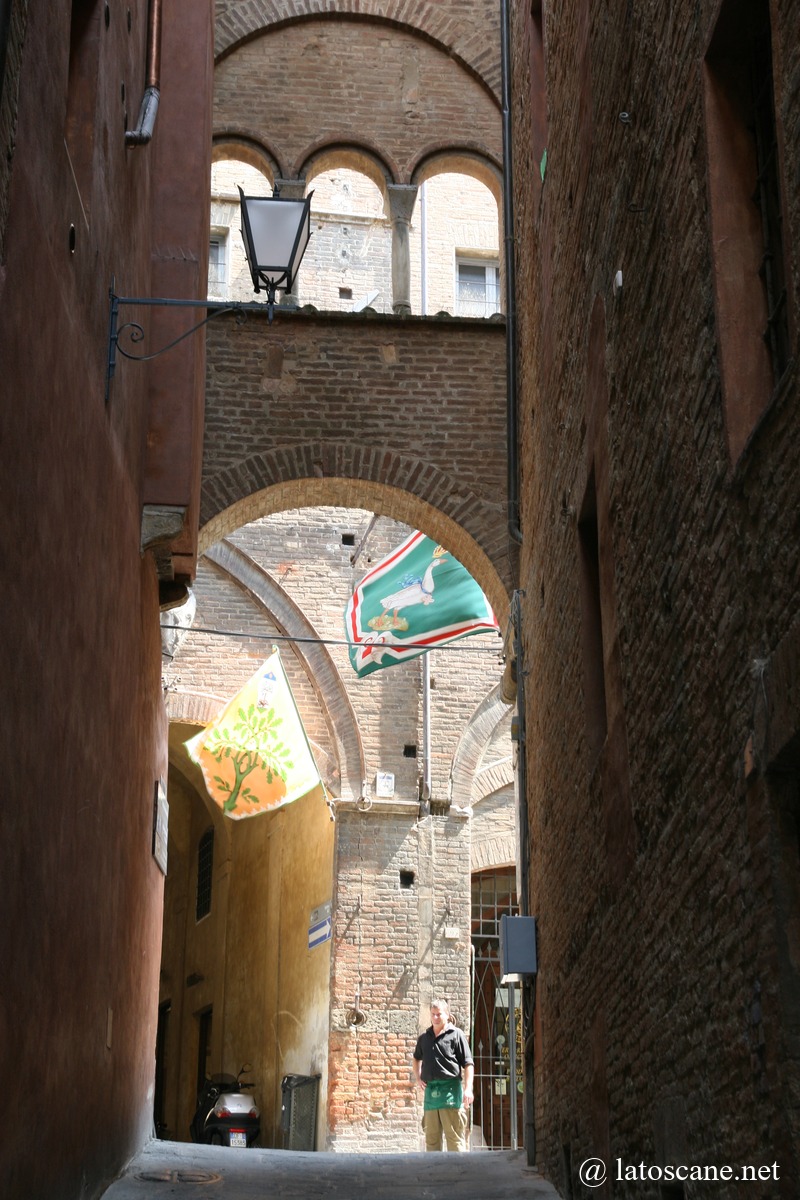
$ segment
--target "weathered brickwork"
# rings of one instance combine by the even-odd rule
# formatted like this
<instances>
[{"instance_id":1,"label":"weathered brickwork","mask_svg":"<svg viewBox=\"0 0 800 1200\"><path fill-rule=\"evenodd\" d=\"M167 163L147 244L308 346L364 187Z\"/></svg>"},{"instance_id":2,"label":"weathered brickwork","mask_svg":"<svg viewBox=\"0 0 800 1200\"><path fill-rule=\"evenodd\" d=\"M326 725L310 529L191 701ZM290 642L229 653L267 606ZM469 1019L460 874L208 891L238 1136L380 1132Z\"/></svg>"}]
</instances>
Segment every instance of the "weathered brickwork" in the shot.
<instances>
[{"instance_id":1,"label":"weathered brickwork","mask_svg":"<svg viewBox=\"0 0 800 1200\"><path fill-rule=\"evenodd\" d=\"M0 96L0 262L5 260L4 248L9 199L8 194L15 143L18 105L17 104L21 62L28 8L27 2L20 2L13 5L7 19L8 23L5 30L6 40L0 51L4 54L2 85Z\"/></svg>"},{"instance_id":2,"label":"weathered brickwork","mask_svg":"<svg viewBox=\"0 0 800 1200\"><path fill-rule=\"evenodd\" d=\"M160 365L119 374L108 404L104 400L109 321L108 288L115 275L136 295L151 294L161 233L166 175L156 149L130 152L123 134L135 123L142 93L149 5L143 0L116 5L18 0L0 5L0 27L8 32L0 88L0 321L2 485L3 634L0 651L5 691L0 736L5 760L13 764L0 797L0 873L5 891L0 956L7 965L0 988L0 1062L5 1079L22 1079L36 1063L37 1138L18 1137L7 1125L0 1134L5 1197L100 1196L151 1134L163 876L152 854L153 794L167 767L167 730L160 689L159 578L153 554L141 549L143 481L149 471L148 418L152 393L165 379ZM177 135L183 147L210 130L210 100L199 62L213 23L210 0L179 0L164 7L161 68L164 89L172 98L159 114L161 146ZM210 153L200 150L184 171L169 211L183 229L182 251L196 262L205 245L206 195ZM170 422L189 432L193 397L186 379L171 395ZM169 464L173 475L200 471L188 435ZM79 1078L85 1091L82 1104L63 1104ZM179 65L173 52L175 36L186 39Z\"/></svg>"},{"instance_id":3,"label":"weathered brickwork","mask_svg":"<svg viewBox=\"0 0 800 1200\"><path fill-rule=\"evenodd\" d=\"M410 1057L419 1029L429 1022L427 1007L436 994L447 995L460 1022L468 1028L469 982L469 826L462 816L430 817L416 823L411 813L384 813L376 812L343 814L338 832L337 879L338 898L334 934L341 952L333 957L329 1119L332 1146L339 1150L384 1151L419 1147L421 1106L410 1076ZM364 1013L364 1024L351 1025L353 1007ZM414 877L408 887L401 884L401 870ZM459 930L457 937L446 937L450 928Z\"/></svg>"},{"instance_id":4,"label":"weathered brickwork","mask_svg":"<svg viewBox=\"0 0 800 1200\"><path fill-rule=\"evenodd\" d=\"M500 60L498 38L499 14L494 0L439 0L434 4L420 4L415 0L338 0L336 14L350 14L358 18L377 18L376 25L385 22L420 33L437 43L464 63L499 95ZM251 38L263 29L329 13L332 7L315 0L216 0L216 53L221 58L238 44Z\"/></svg>"},{"instance_id":5,"label":"weathered brickwork","mask_svg":"<svg viewBox=\"0 0 800 1200\"><path fill-rule=\"evenodd\" d=\"M235 524L214 525L213 539L272 509L264 507L243 517L234 506L258 493L297 482L299 489L293 504L277 502L277 508L322 503L362 503L441 536L425 512L428 506L454 523L444 541L480 582L498 613L504 618L511 573L505 515L504 330L501 322L427 318L396 320L359 314L278 315L271 328L259 317L239 326L230 316L209 325L205 452L201 527L228 509ZM346 482L377 485L375 498L349 496ZM400 492L418 502L413 515L397 507ZM319 491L329 481L330 498Z\"/></svg>"},{"instance_id":6,"label":"weathered brickwork","mask_svg":"<svg viewBox=\"0 0 800 1200\"><path fill-rule=\"evenodd\" d=\"M476 80L431 44L399 31L361 24L357 25L360 65L356 79L353 74L353 30L349 22L316 21L287 27L248 42L218 64L215 74L215 133L236 135L266 146L285 178L304 177L312 155L328 145L356 145L370 150L396 183L412 183L414 169L424 156L454 146L465 146L497 164L501 157L500 131L496 104ZM281 94L281 105L275 105L275 94Z\"/></svg>"},{"instance_id":7,"label":"weathered brickwork","mask_svg":"<svg viewBox=\"0 0 800 1200\"><path fill-rule=\"evenodd\" d=\"M487 724L473 728L474 716L501 677L500 638L485 634L431 655L431 801L439 812L448 807L454 765L465 742L470 741L470 781L447 815L420 816L420 782L423 768L422 659L358 680L342 641L345 602L364 573L409 535L407 526L347 507L285 511L249 524L209 550L197 573L193 627L172 648L163 672L171 721L198 720L198 700L212 703L201 719L208 721L270 652L272 635L329 639L327 647L277 641L321 771L337 801L328 1087L325 1099L329 1145L337 1149L384 1151L419 1147L419 1098L409 1076L409 1056L433 995L446 995L465 1027L469 1025L470 873L515 861L514 800L502 771L511 754L507 705ZM378 771L394 775L394 796L382 798L375 792ZM323 678L315 654L330 658L339 691ZM348 721L358 745L349 764L342 753ZM209 630L237 635L222 638Z\"/></svg>"},{"instance_id":8,"label":"weathered brickwork","mask_svg":"<svg viewBox=\"0 0 800 1200\"><path fill-rule=\"evenodd\" d=\"M524 517L523 602L532 865L531 910L539 916L536 1094L539 1161L564 1191L578 1185L564 1174L592 1154L629 1163L780 1163L781 1182L719 1184L719 1197L794 1196L798 1174L797 1055L797 973L780 929L798 915L780 880L798 856L779 814L797 814L797 776L779 805L767 756L752 764L746 749L770 678L785 717L784 763L796 772L797 759L785 749L798 734L795 665L774 676L778 649L796 644L799 583L798 378L793 365L740 458L730 461L720 387L707 195L701 62L713 28L716 5L610 4L603 13L579 4L543 5L546 78L529 81L529 5L514 4L513 69ZM797 354L800 136L797 0L771 5L780 152L788 209L785 222L793 355ZM594 519L583 500L595 494L608 725L606 744L593 754L587 732L579 521ZM530 103L545 81L548 122L545 184L531 137ZM600 1194L656 1198L658 1183L609 1184ZM611 283L620 269L624 284L616 296Z\"/></svg>"}]
</instances>

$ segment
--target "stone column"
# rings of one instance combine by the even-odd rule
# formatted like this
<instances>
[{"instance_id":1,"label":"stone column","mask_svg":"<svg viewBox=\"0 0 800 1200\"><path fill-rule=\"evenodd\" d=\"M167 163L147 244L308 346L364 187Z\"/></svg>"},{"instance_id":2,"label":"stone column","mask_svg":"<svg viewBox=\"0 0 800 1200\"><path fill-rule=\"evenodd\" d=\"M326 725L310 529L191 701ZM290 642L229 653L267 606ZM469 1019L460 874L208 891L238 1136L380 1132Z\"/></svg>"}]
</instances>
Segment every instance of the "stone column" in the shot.
<instances>
[{"instance_id":1,"label":"stone column","mask_svg":"<svg viewBox=\"0 0 800 1200\"><path fill-rule=\"evenodd\" d=\"M415 206L418 189L418 185L387 185L389 201L389 211L392 227L392 262L393 312L398 315L411 314L410 287L411 275L409 237L411 217Z\"/></svg>"}]
</instances>

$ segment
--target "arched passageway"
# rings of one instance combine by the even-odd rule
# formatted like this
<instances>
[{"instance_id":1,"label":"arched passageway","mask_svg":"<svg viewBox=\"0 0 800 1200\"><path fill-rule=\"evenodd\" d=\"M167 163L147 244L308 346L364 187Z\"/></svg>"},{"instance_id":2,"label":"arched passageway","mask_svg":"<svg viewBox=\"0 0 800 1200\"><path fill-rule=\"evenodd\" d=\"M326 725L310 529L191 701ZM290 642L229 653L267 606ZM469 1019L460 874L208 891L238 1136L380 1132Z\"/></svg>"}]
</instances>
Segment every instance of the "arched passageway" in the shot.
<instances>
[{"instance_id":1,"label":"arched passageway","mask_svg":"<svg viewBox=\"0 0 800 1200\"><path fill-rule=\"evenodd\" d=\"M484 634L432 655L428 680L420 658L360 680L352 671L342 639L344 605L356 581L408 535L408 526L391 517L340 505L286 509L293 496L308 495L299 482L257 492L221 513L214 542L209 524L193 594L195 608L182 632L170 636L164 676L171 731L170 780L172 878L167 894L160 1011L170 1012L163 1048L160 1126L168 1137L183 1137L200 1071L230 1069L237 1056L253 1064L266 1146L284 1146L280 1121L281 1079L291 1073L318 1079L317 1148L390 1150L419 1148L418 1098L405 1075L421 1017L435 992L446 992L461 1023L470 1028L470 880L476 856L482 864L503 865L513 853L513 794L496 804L484 794L511 751L506 707L496 702L503 641ZM254 820L232 823L216 812L182 743L222 708L274 646L278 646L337 818L333 824L318 794ZM425 517L430 535L443 528L465 550L472 540L463 530L396 491L383 488L382 507ZM213 829L216 859L210 910L195 918L203 845ZM313 914L330 923L330 938L312 947L307 938ZM483 587L502 593L504 587L489 559L482 557ZM354 485L341 479L325 481L329 499L353 497ZM475 1129L480 1145L492 1145L491 1134ZM422 779L429 778L430 796L423 805Z\"/></svg>"}]
</instances>

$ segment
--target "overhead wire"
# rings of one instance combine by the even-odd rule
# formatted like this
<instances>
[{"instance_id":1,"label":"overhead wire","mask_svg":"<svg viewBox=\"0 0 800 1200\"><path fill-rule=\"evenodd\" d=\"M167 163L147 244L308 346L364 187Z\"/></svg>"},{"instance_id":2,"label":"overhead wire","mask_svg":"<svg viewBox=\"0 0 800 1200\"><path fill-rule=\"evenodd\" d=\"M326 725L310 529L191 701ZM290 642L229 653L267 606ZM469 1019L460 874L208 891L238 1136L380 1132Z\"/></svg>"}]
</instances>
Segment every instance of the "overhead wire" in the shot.
<instances>
[{"instance_id":1,"label":"overhead wire","mask_svg":"<svg viewBox=\"0 0 800 1200\"><path fill-rule=\"evenodd\" d=\"M160 623L160 629L182 634L196 633L222 637L302 644L314 644L351 647L363 646L368 643L354 643L344 639L279 634L217 629L203 626L185 626ZM495 645L475 644L470 637L457 641L449 642L442 645L432 645L422 642L399 641L390 643L375 643L376 648L430 651L459 650L490 651L494 653L505 653L503 644Z\"/></svg>"}]
</instances>

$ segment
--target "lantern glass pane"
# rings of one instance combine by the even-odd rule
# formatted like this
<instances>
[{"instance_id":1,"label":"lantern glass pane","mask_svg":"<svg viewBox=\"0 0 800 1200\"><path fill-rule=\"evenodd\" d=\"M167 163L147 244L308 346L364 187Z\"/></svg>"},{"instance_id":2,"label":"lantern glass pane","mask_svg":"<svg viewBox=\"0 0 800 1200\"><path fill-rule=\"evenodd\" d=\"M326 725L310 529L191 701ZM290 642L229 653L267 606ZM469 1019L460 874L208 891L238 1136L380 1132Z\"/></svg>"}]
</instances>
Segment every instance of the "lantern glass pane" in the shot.
<instances>
[{"instance_id":1,"label":"lantern glass pane","mask_svg":"<svg viewBox=\"0 0 800 1200\"><path fill-rule=\"evenodd\" d=\"M290 269L291 272L290 277L293 281L310 239L310 213L304 221L301 230L296 250L292 258Z\"/></svg>"},{"instance_id":2,"label":"lantern glass pane","mask_svg":"<svg viewBox=\"0 0 800 1200\"><path fill-rule=\"evenodd\" d=\"M289 267L299 225L304 215L305 201L262 199L248 198L246 203L250 222L256 263L259 272L276 281L283 277Z\"/></svg>"}]
</instances>

